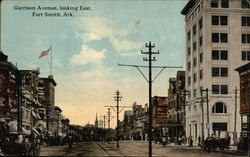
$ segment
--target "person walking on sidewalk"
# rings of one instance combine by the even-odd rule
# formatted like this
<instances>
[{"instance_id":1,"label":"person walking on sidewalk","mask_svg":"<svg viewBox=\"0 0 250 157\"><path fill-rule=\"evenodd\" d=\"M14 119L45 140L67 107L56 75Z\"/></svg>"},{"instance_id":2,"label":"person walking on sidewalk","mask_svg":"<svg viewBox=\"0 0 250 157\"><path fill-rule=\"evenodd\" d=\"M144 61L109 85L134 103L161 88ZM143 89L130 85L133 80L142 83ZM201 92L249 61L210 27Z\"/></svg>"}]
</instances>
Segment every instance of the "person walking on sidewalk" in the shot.
<instances>
[{"instance_id":1,"label":"person walking on sidewalk","mask_svg":"<svg viewBox=\"0 0 250 157\"><path fill-rule=\"evenodd\" d=\"M199 135L198 140L198 146L201 146L201 137Z\"/></svg>"},{"instance_id":2,"label":"person walking on sidewalk","mask_svg":"<svg viewBox=\"0 0 250 157\"><path fill-rule=\"evenodd\" d=\"M189 147L193 147L193 140L191 135L189 138Z\"/></svg>"},{"instance_id":3,"label":"person walking on sidewalk","mask_svg":"<svg viewBox=\"0 0 250 157\"><path fill-rule=\"evenodd\" d=\"M166 147L166 137L164 137L162 138L163 146L164 147Z\"/></svg>"}]
</instances>

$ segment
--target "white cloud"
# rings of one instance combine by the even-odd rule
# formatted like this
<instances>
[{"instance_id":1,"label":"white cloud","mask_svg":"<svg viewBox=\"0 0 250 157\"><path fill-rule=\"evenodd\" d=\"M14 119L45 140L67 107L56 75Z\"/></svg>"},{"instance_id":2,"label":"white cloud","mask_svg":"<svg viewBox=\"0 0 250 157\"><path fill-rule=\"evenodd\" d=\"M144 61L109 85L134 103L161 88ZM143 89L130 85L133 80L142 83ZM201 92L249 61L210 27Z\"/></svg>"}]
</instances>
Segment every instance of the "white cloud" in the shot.
<instances>
[{"instance_id":1,"label":"white cloud","mask_svg":"<svg viewBox=\"0 0 250 157\"><path fill-rule=\"evenodd\" d=\"M137 50L141 48L143 44L144 43L140 42L131 41L128 39L128 35L131 34L131 30L127 30L122 28L115 25L113 21L107 18L102 17L100 18L94 17L91 18L82 18L80 22L78 20L78 25L81 30L85 31L85 33L77 33L76 36L77 37L81 38L85 43L91 41L96 40L100 40L105 37L109 39L112 45L116 50L116 51L122 55L127 56L132 55L130 54L126 55L127 52L133 50ZM133 53L134 56L138 53Z\"/></svg>"},{"instance_id":2,"label":"white cloud","mask_svg":"<svg viewBox=\"0 0 250 157\"><path fill-rule=\"evenodd\" d=\"M58 59L54 59L53 62L53 66L56 67L63 67L63 65Z\"/></svg>"},{"instance_id":3,"label":"white cloud","mask_svg":"<svg viewBox=\"0 0 250 157\"><path fill-rule=\"evenodd\" d=\"M82 45L81 52L78 54L72 56L70 60L70 63L73 65L83 65L89 63L96 63L103 59L104 57L105 59L105 55L106 49L102 49L101 51L97 51L93 49L86 45Z\"/></svg>"},{"instance_id":4,"label":"white cloud","mask_svg":"<svg viewBox=\"0 0 250 157\"><path fill-rule=\"evenodd\" d=\"M120 40L114 37L112 37L111 39L112 45L113 43L114 48L120 52L130 50L140 49L142 47L142 43L139 43L126 40Z\"/></svg>"}]
</instances>

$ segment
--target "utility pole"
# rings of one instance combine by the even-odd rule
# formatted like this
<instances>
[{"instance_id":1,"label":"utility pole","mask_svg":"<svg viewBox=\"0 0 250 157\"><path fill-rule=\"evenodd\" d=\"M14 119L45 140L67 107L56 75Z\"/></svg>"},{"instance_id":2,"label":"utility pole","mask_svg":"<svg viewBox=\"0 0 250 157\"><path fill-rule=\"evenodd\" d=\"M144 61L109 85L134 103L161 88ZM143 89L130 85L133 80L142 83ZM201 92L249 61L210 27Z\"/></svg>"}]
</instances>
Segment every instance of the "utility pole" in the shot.
<instances>
[{"instance_id":1,"label":"utility pole","mask_svg":"<svg viewBox=\"0 0 250 157\"><path fill-rule=\"evenodd\" d=\"M206 88L205 92L206 90L206 98L207 112L207 125L208 137L210 137L210 131L209 118L209 109L208 96L208 88Z\"/></svg>"},{"instance_id":2,"label":"utility pole","mask_svg":"<svg viewBox=\"0 0 250 157\"><path fill-rule=\"evenodd\" d=\"M184 126L183 131L186 136L186 109L185 109L187 105L186 104L186 96L191 94L189 92L189 90L188 92L185 88L183 91L183 94L180 95L185 97L183 98L184 104L183 102L184 110ZM180 98L181 100L181 97Z\"/></svg>"},{"instance_id":3,"label":"utility pole","mask_svg":"<svg viewBox=\"0 0 250 157\"><path fill-rule=\"evenodd\" d=\"M201 102L202 116L202 141L204 141L204 111L203 100L204 102L203 95L203 91L204 91L202 87L201 89L201 93L200 91L201 95Z\"/></svg>"},{"instance_id":4,"label":"utility pole","mask_svg":"<svg viewBox=\"0 0 250 157\"><path fill-rule=\"evenodd\" d=\"M116 112L117 116L117 126L116 130L117 140L116 138L117 144L117 149L119 146L119 113L126 107L131 107L129 106L121 106L119 105L119 101L121 101L122 96L120 96L120 92L118 89L115 94L114 98L117 103L117 105L115 106L104 106L106 107L110 107ZM119 107L123 107L122 108L120 111ZM115 107L116 109L116 110L114 109Z\"/></svg>"},{"instance_id":5,"label":"utility pole","mask_svg":"<svg viewBox=\"0 0 250 157\"><path fill-rule=\"evenodd\" d=\"M108 119L108 144L110 141L110 123L111 117L110 119L111 111L110 113L111 108L108 108L108 113L107 111Z\"/></svg>"},{"instance_id":6,"label":"utility pole","mask_svg":"<svg viewBox=\"0 0 250 157\"><path fill-rule=\"evenodd\" d=\"M236 144L237 137L236 132L236 127L237 115L236 117L237 113L237 86L234 91L235 91L235 109L234 122L234 144Z\"/></svg>"},{"instance_id":7,"label":"utility pole","mask_svg":"<svg viewBox=\"0 0 250 157\"><path fill-rule=\"evenodd\" d=\"M153 141L152 131L153 127L152 129L152 84L155 80L165 68L182 68L182 67L164 66L152 66L152 61L156 61L155 57L152 58L152 55L155 54L159 54L159 49L158 52L153 52L152 49L153 48L155 47L155 44L152 45L150 40L148 44L147 42L145 45L146 48L148 48L148 52L143 52L141 49L141 54L146 54L148 55L148 59L147 57L143 57L143 60L149 62L149 65L147 66L131 65L119 64L118 62L118 66L127 66L136 67L149 84L149 112L148 110L149 116L149 125L148 129L149 141L149 157L152 157L152 139ZM158 73L154 79L152 79L152 68L161 68L160 72ZM148 68L149 69L149 73L148 80L146 77L142 72L140 69L140 67L144 68Z\"/></svg>"},{"instance_id":8,"label":"utility pole","mask_svg":"<svg viewBox=\"0 0 250 157\"><path fill-rule=\"evenodd\" d=\"M105 116L101 116L99 117L103 118L103 134L104 132L103 137L103 141L104 141L106 136L105 125L106 116L104 115Z\"/></svg>"},{"instance_id":9,"label":"utility pole","mask_svg":"<svg viewBox=\"0 0 250 157\"><path fill-rule=\"evenodd\" d=\"M203 122L202 122L204 126L204 119L203 115L204 117L203 104L203 100L204 102L203 97L203 91L207 92L206 93L206 99L207 113L207 126L206 124L207 127L208 137L210 137L210 132L209 117L209 109L208 94L208 88L204 89L206 90L201 89L201 97L202 111ZM202 132L204 138L204 128L203 130L203 134Z\"/></svg>"},{"instance_id":10,"label":"utility pole","mask_svg":"<svg viewBox=\"0 0 250 157\"><path fill-rule=\"evenodd\" d=\"M117 111L116 110L117 116L117 130L116 128L117 134L117 140L116 138L117 142L117 149L119 146L119 101L121 101L122 96L120 96L120 94L119 90L117 90L114 97L114 98L117 103L117 107L116 105Z\"/></svg>"}]
</instances>

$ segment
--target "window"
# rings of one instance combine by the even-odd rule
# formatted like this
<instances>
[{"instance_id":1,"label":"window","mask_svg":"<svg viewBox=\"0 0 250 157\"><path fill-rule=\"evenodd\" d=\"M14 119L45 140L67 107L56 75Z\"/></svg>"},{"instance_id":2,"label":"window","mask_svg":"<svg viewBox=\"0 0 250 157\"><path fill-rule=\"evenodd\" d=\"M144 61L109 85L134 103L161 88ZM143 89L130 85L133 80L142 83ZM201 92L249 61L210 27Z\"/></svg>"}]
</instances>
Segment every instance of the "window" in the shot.
<instances>
[{"instance_id":1,"label":"window","mask_svg":"<svg viewBox=\"0 0 250 157\"><path fill-rule=\"evenodd\" d=\"M196 56L193 60L193 65L195 68L197 64L197 60Z\"/></svg>"},{"instance_id":2,"label":"window","mask_svg":"<svg viewBox=\"0 0 250 157\"><path fill-rule=\"evenodd\" d=\"M228 77L228 68L224 67L212 67L212 77Z\"/></svg>"},{"instance_id":3,"label":"window","mask_svg":"<svg viewBox=\"0 0 250 157\"><path fill-rule=\"evenodd\" d=\"M199 63L202 63L203 61L203 53L200 53L199 56Z\"/></svg>"},{"instance_id":4,"label":"window","mask_svg":"<svg viewBox=\"0 0 250 157\"><path fill-rule=\"evenodd\" d=\"M219 33L212 33L212 42L219 42Z\"/></svg>"},{"instance_id":5,"label":"window","mask_svg":"<svg viewBox=\"0 0 250 157\"><path fill-rule=\"evenodd\" d=\"M203 21L202 17L199 21L199 29L202 30L203 26Z\"/></svg>"},{"instance_id":6,"label":"window","mask_svg":"<svg viewBox=\"0 0 250 157\"><path fill-rule=\"evenodd\" d=\"M193 28L193 35L196 35L196 25L194 25Z\"/></svg>"},{"instance_id":7,"label":"window","mask_svg":"<svg viewBox=\"0 0 250 157\"><path fill-rule=\"evenodd\" d=\"M228 24L228 20L227 16L220 16L220 25L227 25Z\"/></svg>"},{"instance_id":8,"label":"window","mask_svg":"<svg viewBox=\"0 0 250 157\"><path fill-rule=\"evenodd\" d=\"M218 67L213 67L212 70L212 77L219 77L220 75L220 73L219 75L220 71Z\"/></svg>"},{"instance_id":9,"label":"window","mask_svg":"<svg viewBox=\"0 0 250 157\"><path fill-rule=\"evenodd\" d=\"M192 70L191 69L191 64L192 63L188 62L188 71Z\"/></svg>"},{"instance_id":10,"label":"window","mask_svg":"<svg viewBox=\"0 0 250 157\"><path fill-rule=\"evenodd\" d=\"M249 0L241 0L241 7L244 8L250 8L250 5Z\"/></svg>"},{"instance_id":11,"label":"window","mask_svg":"<svg viewBox=\"0 0 250 157\"><path fill-rule=\"evenodd\" d=\"M197 80L197 74L195 72L193 76L194 77L193 80L194 84Z\"/></svg>"},{"instance_id":12,"label":"window","mask_svg":"<svg viewBox=\"0 0 250 157\"><path fill-rule=\"evenodd\" d=\"M242 61L250 61L250 51L242 51Z\"/></svg>"},{"instance_id":13,"label":"window","mask_svg":"<svg viewBox=\"0 0 250 157\"><path fill-rule=\"evenodd\" d=\"M221 50L220 53L220 60L228 60L228 54L226 50Z\"/></svg>"},{"instance_id":14,"label":"window","mask_svg":"<svg viewBox=\"0 0 250 157\"><path fill-rule=\"evenodd\" d=\"M228 8L229 6L229 0L221 0L221 8Z\"/></svg>"},{"instance_id":15,"label":"window","mask_svg":"<svg viewBox=\"0 0 250 157\"><path fill-rule=\"evenodd\" d=\"M226 16L212 16L212 25L227 25L228 23L228 17Z\"/></svg>"},{"instance_id":16,"label":"window","mask_svg":"<svg viewBox=\"0 0 250 157\"><path fill-rule=\"evenodd\" d=\"M226 50L212 50L212 60L228 60L228 51Z\"/></svg>"},{"instance_id":17,"label":"window","mask_svg":"<svg viewBox=\"0 0 250 157\"><path fill-rule=\"evenodd\" d=\"M242 34L242 43L250 43L250 34Z\"/></svg>"},{"instance_id":18,"label":"window","mask_svg":"<svg viewBox=\"0 0 250 157\"><path fill-rule=\"evenodd\" d=\"M242 20L242 26L250 26L250 17L244 17L243 15Z\"/></svg>"},{"instance_id":19,"label":"window","mask_svg":"<svg viewBox=\"0 0 250 157\"><path fill-rule=\"evenodd\" d=\"M191 52L191 48L189 46L187 52L188 52L188 56L190 56Z\"/></svg>"},{"instance_id":20,"label":"window","mask_svg":"<svg viewBox=\"0 0 250 157\"><path fill-rule=\"evenodd\" d=\"M194 51L196 51L197 47L197 43L195 42L194 41L193 46Z\"/></svg>"},{"instance_id":21,"label":"window","mask_svg":"<svg viewBox=\"0 0 250 157\"><path fill-rule=\"evenodd\" d=\"M202 35L199 39L199 45L202 46L203 44L203 37Z\"/></svg>"},{"instance_id":22,"label":"window","mask_svg":"<svg viewBox=\"0 0 250 157\"><path fill-rule=\"evenodd\" d=\"M220 76L223 77L228 77L228 68L220 68Z\"/></svg>"},{"instance_id":23,"label":"window","mask_svg":"<svg viewBox=\"0 0 250 157\"><path fill-rule=\"evenodd\" d=\"M197 94L197 89L195 89L193 90L194 98L196 98Z\"/></svg>"},{"instance_id":24,"label":"window","mask_svg":"<svg viewBox=\"0 0 250 157\"><path fill-rule=\"evenodd\" d=\"M219 16L212 16L212 25L219 25Z\"/></svg>"},{"instance_id":25,"label":"window","mask_svg":"<svg viewBox=\"0 0 250 157\"><path fill-rule=\"evenodd\" d=\"M211 8L218 8L218 0L211 0Z\"/></svg>"},{"instance_id":26,"label":"window","mask_svg":"<svg viewBox=\"0 0 250 157\"><path fill-rule=\"evenodd\" d=\"M228 94L228 85L212 85L212 94Z\"/></svg>"},{"instance_id":27,"label":"window","mask_svg":"<svg viewBox=\"0 0 250 157\"><path fill-rule=\"evenodd\" d=\"M188 84L190 87L191 81L191 77L188 77Z\"/></svg>"},{"instance_id":28,"label":"window","mask_svg":"<svg viewBox=\"0 0 250 157\"><path fill-rule=\"evenodd\" d=\"M250 104L250 87L248 87L248 104Z\"/></svg>"},{"instance_id":29,"label":"window","mask_svg":"<svg viewBox=\"0 0 250 157\"><path fill-rule=\"evenodd\" d=\"M221 33L220 36L220 41L224 43L227 43L227 33Z\"/></svg>"},{"instance_id":30,"label":"window","mask_svg":"<svg viewBox=\"0 0 250 157\"><path fill-rule=\"evenodd\" d=\"M212 33L212 42L218 42L227 43L227 33Z\"/></svg>"},{"instance_id":31,"label":"window","mask_svg":"<svg viewBox=\"0 0 250 157\"><path fill-rule=\"evenodd\" d=\"M212 94L219 94L219 85L212 85Z\"/></svg>"},{"instance_id":32,"label":"window","mask_svg":"<svg viewBox=\"0 0 250 157\"><path fill-rule=\"evenodd\" d=\"M221 94L228 94L228 85L221 85Z\"/></svg>"},{"instance_id":33,"label":"window","mask_svg":"<svg viewBox=\"0 0 250 157\"><path fill-rule=\"evenodd\" d=\"M191 37L191 35L190 30L187 34L187 40L190 41Z\"/></svg>"},{"instance_id":34,"label":"window","mask_svg":"<svg viewBox=\"0 0 250 157\"><path fill-rule=\"evenodd\" d=\"M212 113L227 113L227 109L225 104L221 102L217 102L214 106L213 104Z\"/></svg>"},{"instance_id":35,"label":"window","mask_svg":"<svg viewBox=\"0 0 250 157\"><path fill-rule=\"evenodd\" d=\"M202 68L199 72L199 77L201 81L203 78L203 70Z\"/></svg>"},{"instance_id":36,"label":"window","mask_svg":"<svg viewBox=\"0 0 250 157\"><path fill-rule=\"evenodd\" d=\"M219 60L220 58L220 53L219 52L221 51L216 50L212 50L212 60Z\"/></svg>"}]
</instances>

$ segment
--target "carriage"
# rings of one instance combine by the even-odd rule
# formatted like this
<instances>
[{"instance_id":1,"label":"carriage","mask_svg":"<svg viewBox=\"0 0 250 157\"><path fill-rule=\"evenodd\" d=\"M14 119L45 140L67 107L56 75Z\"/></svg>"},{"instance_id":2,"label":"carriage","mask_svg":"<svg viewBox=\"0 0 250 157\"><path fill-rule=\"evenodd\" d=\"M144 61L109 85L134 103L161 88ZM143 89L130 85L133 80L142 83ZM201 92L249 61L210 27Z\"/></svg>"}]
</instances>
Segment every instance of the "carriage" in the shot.
<instances>
[{"instance_id":1,"label":"carriage","mask_svg":"<svg viewBox=\"0 0 250 157\"><path fill-rule=\"evenodd\" d=\"M7 138L3 139L3 138L1 139L0 146L1 150L4 155L17 156L38 156L40 153L40 144L36 141L31 142L26 140L19 141L19 139L22 135L25 139L24 135L15 133L10 133Z\"/></svg>"},{"instance_id":2,"label":"carriage","mask_svg":"<svg viewBox=\"0 0 250 157\"><path fill-rule=\"evenodd\" d=\"M214 138L210 137L206 139L207 140L202 141L201 146L202 150L209 152L214 151L212 152L221 151L219 152L224 152L229 149L230 140L231 139L227 137L225 138Z\"/></svg>"}]
</instances>

